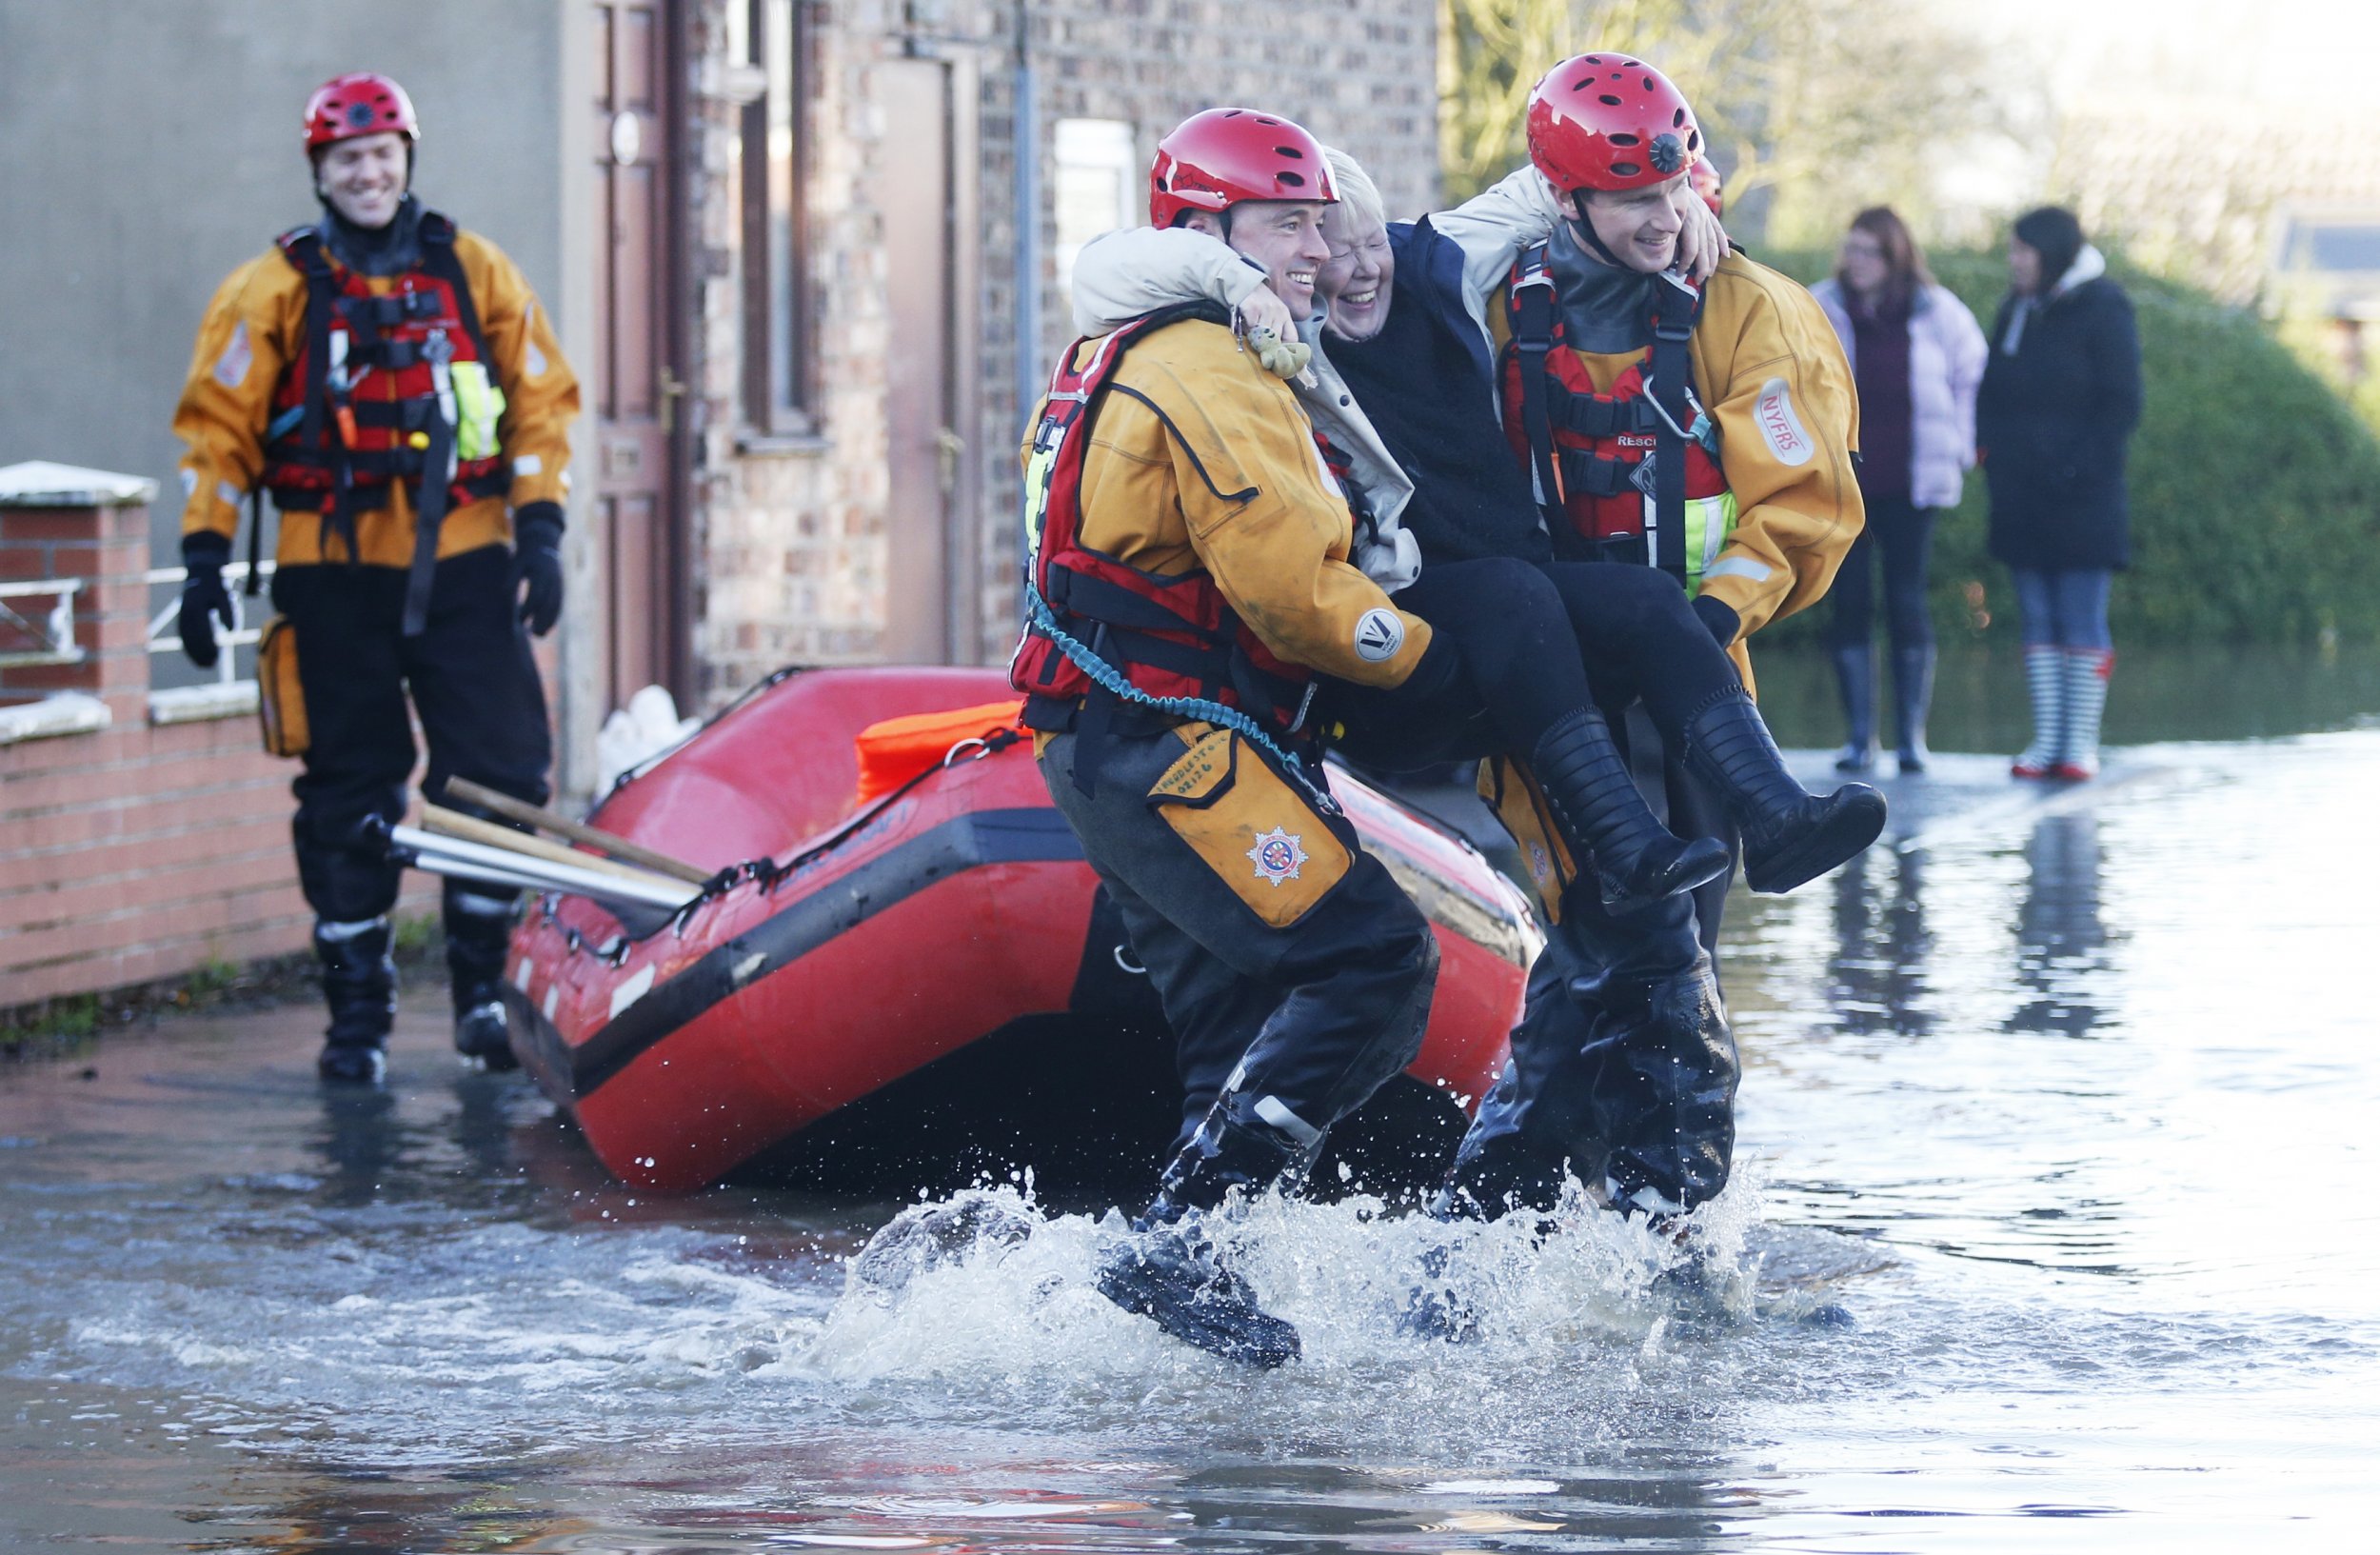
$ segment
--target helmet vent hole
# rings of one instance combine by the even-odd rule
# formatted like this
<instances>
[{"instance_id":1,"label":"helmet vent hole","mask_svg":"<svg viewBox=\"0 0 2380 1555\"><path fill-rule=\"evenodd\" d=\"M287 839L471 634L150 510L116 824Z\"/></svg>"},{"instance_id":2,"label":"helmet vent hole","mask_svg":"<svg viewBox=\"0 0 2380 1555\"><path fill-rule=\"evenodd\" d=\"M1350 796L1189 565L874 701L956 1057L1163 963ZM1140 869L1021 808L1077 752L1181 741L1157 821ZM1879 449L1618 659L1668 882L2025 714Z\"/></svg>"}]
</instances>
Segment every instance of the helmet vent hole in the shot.
<instances>
[{"instance_id":1,"label":"helmet vent hole","mask_svg":"<svg viewBox=\"0 0 2380 1555\"><path fill-rule=\"evenodd\" d=\"M1303 154L1301 150L1292 147L1281 146L1273 148L1278 154L1293 159L1303 160Z\"/></svg>"},{"instance_id":2,"label":"helmet vent hole","mask_svg":"<svg viewBox=\"0 0 2380 1555\"><path fill-rule=\"evenodd\" d=\"M1605 93L1598 95L1597 101L1605 105L1616 107L1621 105L1622 99L1613 94Z\"/></svg>"},{"instance_id":3,"label":"helmet vent hole","mask_svg":"<svg viewBox=\"0 0 2380 1555\"><path fill-rule=\"evenodd\" d=\"M1271 117L1259 115L1256 122L1266 125L1279 127L1280 121Z\"/></svg>"},{"instance_id":4,"label":"helmet vent hole","mask_svg":"<svg viewBox=\"0 0 2380 1555\"><path fill-rule=\"evenodd\" d=\"M1687 115L1684 109L1680 108L1675 111L1673 118L1673 124L1675 128L1683 128L1686 122Z\"/></svg>"},{"instance_id":5,"label":"helmet vent hole","mask_svg":"<svg viewBox=\"0 0 2380 1555\"><path fill-rule=\"evenodd\" d=\"M1591 65L1599 65L1603 62L1600 56L1592 55L1584 56L1584 62Z\"/></svg>"},{"instance_id":6,"label":"helmet vent hole","mask_svg":"<svg viewBox=\"0 0 2380 1555\"><path fill-rule=\"evenodd\" d=\"M1698 130L1688 132L1687 147L1690 151L1699 151L1702 143L1699 136Z\"/></svg>"},{"instance_id":7,"label":"helmet vent hole","mask_svg":"<svg viewBox=\"0 0 2380 1555\"><path fill-rule=\"evenodd\" d=\"M1606 137L1614 147L1633 147L1640 144L1640 137L1628 133L1614 133Z\"/></svg>"},{"instance_id":8,"label":"helmet vent hole","mask_svg":"<svg viewBox=\"0 0 2380 1555\"><path fill-rule=\"evenodd\" d=\"M1304 188L1305 181L1300 174L1292 171L1282 170L1276 175L1279 184L1295 188Z\"/></svg>"},{"instance_id":9,"label":"helmet vent hole","mask_svg":"<svg viewBox=\"0 0 2380 1555\"><path fill-rule=\"evenodd\" d=\"M1640 164L1633 162L1616 162L1610 165L1610 170L1613 175L1625 178L1637 176L1642 170Z\"/></svg>"}]
</instances>

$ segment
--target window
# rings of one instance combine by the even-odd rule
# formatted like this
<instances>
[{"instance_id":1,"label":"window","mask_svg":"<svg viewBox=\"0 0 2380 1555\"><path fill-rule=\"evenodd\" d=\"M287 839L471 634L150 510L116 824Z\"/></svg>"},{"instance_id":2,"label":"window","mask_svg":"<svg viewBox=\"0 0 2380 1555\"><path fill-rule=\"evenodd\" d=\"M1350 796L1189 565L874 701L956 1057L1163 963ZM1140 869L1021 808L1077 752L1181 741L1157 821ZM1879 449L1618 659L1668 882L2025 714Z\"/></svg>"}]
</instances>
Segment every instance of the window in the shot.
<instances>
[{"instance_id":1,"label":"window","mask_svg":"<svg viewBox=\"0 0 2380 1555\"><path fill-rule=\"evenodd\" d=\"M807 258L804 108L810 95L807 43L797 0L735 0L728 9L730 57L753 68L761 92L743 109L735 180L741 213L744 419L750 430L763 436L806 437L814 433L813 334Z\"/></svg>"},{"instance_id":2,"label":"window","mask_svg":"<svg viewBox=\"0 0 2380 1555\"><path fill-rule=\"evenodd\" d=\"M1145 170L1135 152L1133 128L1123 121L1095 119L1059 119L1054 136L1056 248L1054 255L1060 287L1070 289L1072 267L1082 247L1091 239L1109 230L1141 224L1145 216Z\"/></svg>"}]
</instances>

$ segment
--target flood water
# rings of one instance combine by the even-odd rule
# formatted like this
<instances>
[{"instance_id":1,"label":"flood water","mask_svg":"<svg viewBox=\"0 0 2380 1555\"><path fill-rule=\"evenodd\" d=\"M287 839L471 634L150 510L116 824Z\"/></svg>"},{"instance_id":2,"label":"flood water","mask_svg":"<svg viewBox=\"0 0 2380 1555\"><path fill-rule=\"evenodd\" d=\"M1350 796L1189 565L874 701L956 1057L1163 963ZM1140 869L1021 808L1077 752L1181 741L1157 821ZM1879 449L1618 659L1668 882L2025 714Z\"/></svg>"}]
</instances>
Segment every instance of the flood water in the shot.
<instances>
[{"instance_id":1,"label":"flood water","mask_svg":"<svg viewBox=\"0 0 2380 1555\"><path fill-rule=\"evenodd\" d=\"M1952 756L1930 780L1894 780L1890 845L1788 899L1735 898L1724 977L1746 1057L1738 1185L1705 1215L1739 1277L1735 1321L1688 1321L1650 1282L1664 1250L1582 1207L1539 1244L1520 1226L1454 1230L1351 1201L1259 1207L1243 1227L1252 1280L1304 1332L1306 1360L1278 1374L1235 1372L1108 1306L1086 1284L1099 1231L1077 1206L1032 1206L1018 1184L993 1191L1039 1225L1021 1246L985 1246L895 1288L848 1283L846 1259L901 1206L742 1189L657 1203L611 1185L526 1081L458 1074L443 1051L442 989L408 993L387 1096L328 1098L312 1083L313 1010L188 1018L109 1037L77 1057L0 1069L0 1548L653 1552L819 1548L1185 1551L2356 1549L2380 1544L2380 1022L2371 1009L2380 724L2254 742L2157 743L2119 750L2101 783L2063 791L2010 784L1998 757ZM1390 1324L1428 1250L1448 1243L1485 1333L1460 1348L1397 1336ZM1852 1326L1795 1321L1831 1302Z\"/></svg>"}]
</instances>

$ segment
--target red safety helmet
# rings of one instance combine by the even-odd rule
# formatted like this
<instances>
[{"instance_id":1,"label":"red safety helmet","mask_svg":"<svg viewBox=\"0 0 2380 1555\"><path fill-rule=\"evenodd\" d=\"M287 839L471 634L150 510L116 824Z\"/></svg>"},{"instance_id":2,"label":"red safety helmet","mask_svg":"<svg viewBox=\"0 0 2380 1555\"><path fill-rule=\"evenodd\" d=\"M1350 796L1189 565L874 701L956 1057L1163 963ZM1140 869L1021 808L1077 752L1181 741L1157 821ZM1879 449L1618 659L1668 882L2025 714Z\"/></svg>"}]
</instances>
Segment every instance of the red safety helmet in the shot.
<instances>
[{"instance_id":1,"label":"red safety helmet","mask_svg":"<svg viewBox=\"0 0 2380 1555\"><path fill-rule=\"evenodd\" d=\"M400 133L412 143L420 139L417 114L407 93L392 78L374 72L357 72L338 75L316 89L307 101L305 113L305 143L309 155L339 141L385 132Z\"/></svg>"},{"instance_id":2,"label":"red safety helmet","mask_svg":"<svg viewBox=\"0 0 2380 1555\"><path fill-rule=\"evenodd\" d=\"M1533 89L1526 114L1527 140L1533 164L1563 194L1585 189L1618 191L1656 185L1688 169L1705 148L1694 112L1676 88L1656 69L1619 52L1577 55L1556 66Z\"/></svg>"},{"instance_id":3,"label":"red safety helmet","mask_svg":"<svg viewBox=\"0 0 2380 1555\"><path fill-rule=\"evenodd\" d=\"M1308 131L1289 119L1242 109L1213 109L1187 119L1160 141L1150 173L1150 215L1156 227L1171 227L1185 210L1223 211L1233 205L1247 200L1301 200L1336 202L1338 197L1320 143Z\"/></svg>"},{"instance_id":4,"label":"red safety helmet","mask_svg":"<svg viewBox=\"0 0 2380 1555\"><path fill-rule=\"evenodd\" d=\"M1715 216L1723 216L1723 181L1716 166L1705 156L1696 158L1690 170L1689 183L1694 191L1703 200Z\"/></svg>"}]
</instances>

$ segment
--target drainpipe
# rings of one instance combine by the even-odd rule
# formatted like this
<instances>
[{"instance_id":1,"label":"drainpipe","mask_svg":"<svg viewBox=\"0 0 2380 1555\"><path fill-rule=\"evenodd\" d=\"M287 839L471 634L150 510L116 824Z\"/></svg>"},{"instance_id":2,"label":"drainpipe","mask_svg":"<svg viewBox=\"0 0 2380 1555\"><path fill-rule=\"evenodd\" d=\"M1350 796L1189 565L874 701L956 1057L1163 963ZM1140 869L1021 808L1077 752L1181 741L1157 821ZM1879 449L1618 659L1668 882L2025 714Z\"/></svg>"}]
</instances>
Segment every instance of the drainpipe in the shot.
<instances>
[{"instance_id":1,"label":"drainpipe","mask_svg":"<svg viewBox=\"0 0 2380 1555\"><path fill-rule=\"evenodd\" d=\"M1018 436L1041 391L1041 260L1038 93L1029 53L1029 0L1016 0L1014 88L1014 195L1017 219L1015 254L1016 279L1015 325L1017 343L1015 369Z\"/></svg>"}]
</instances>

